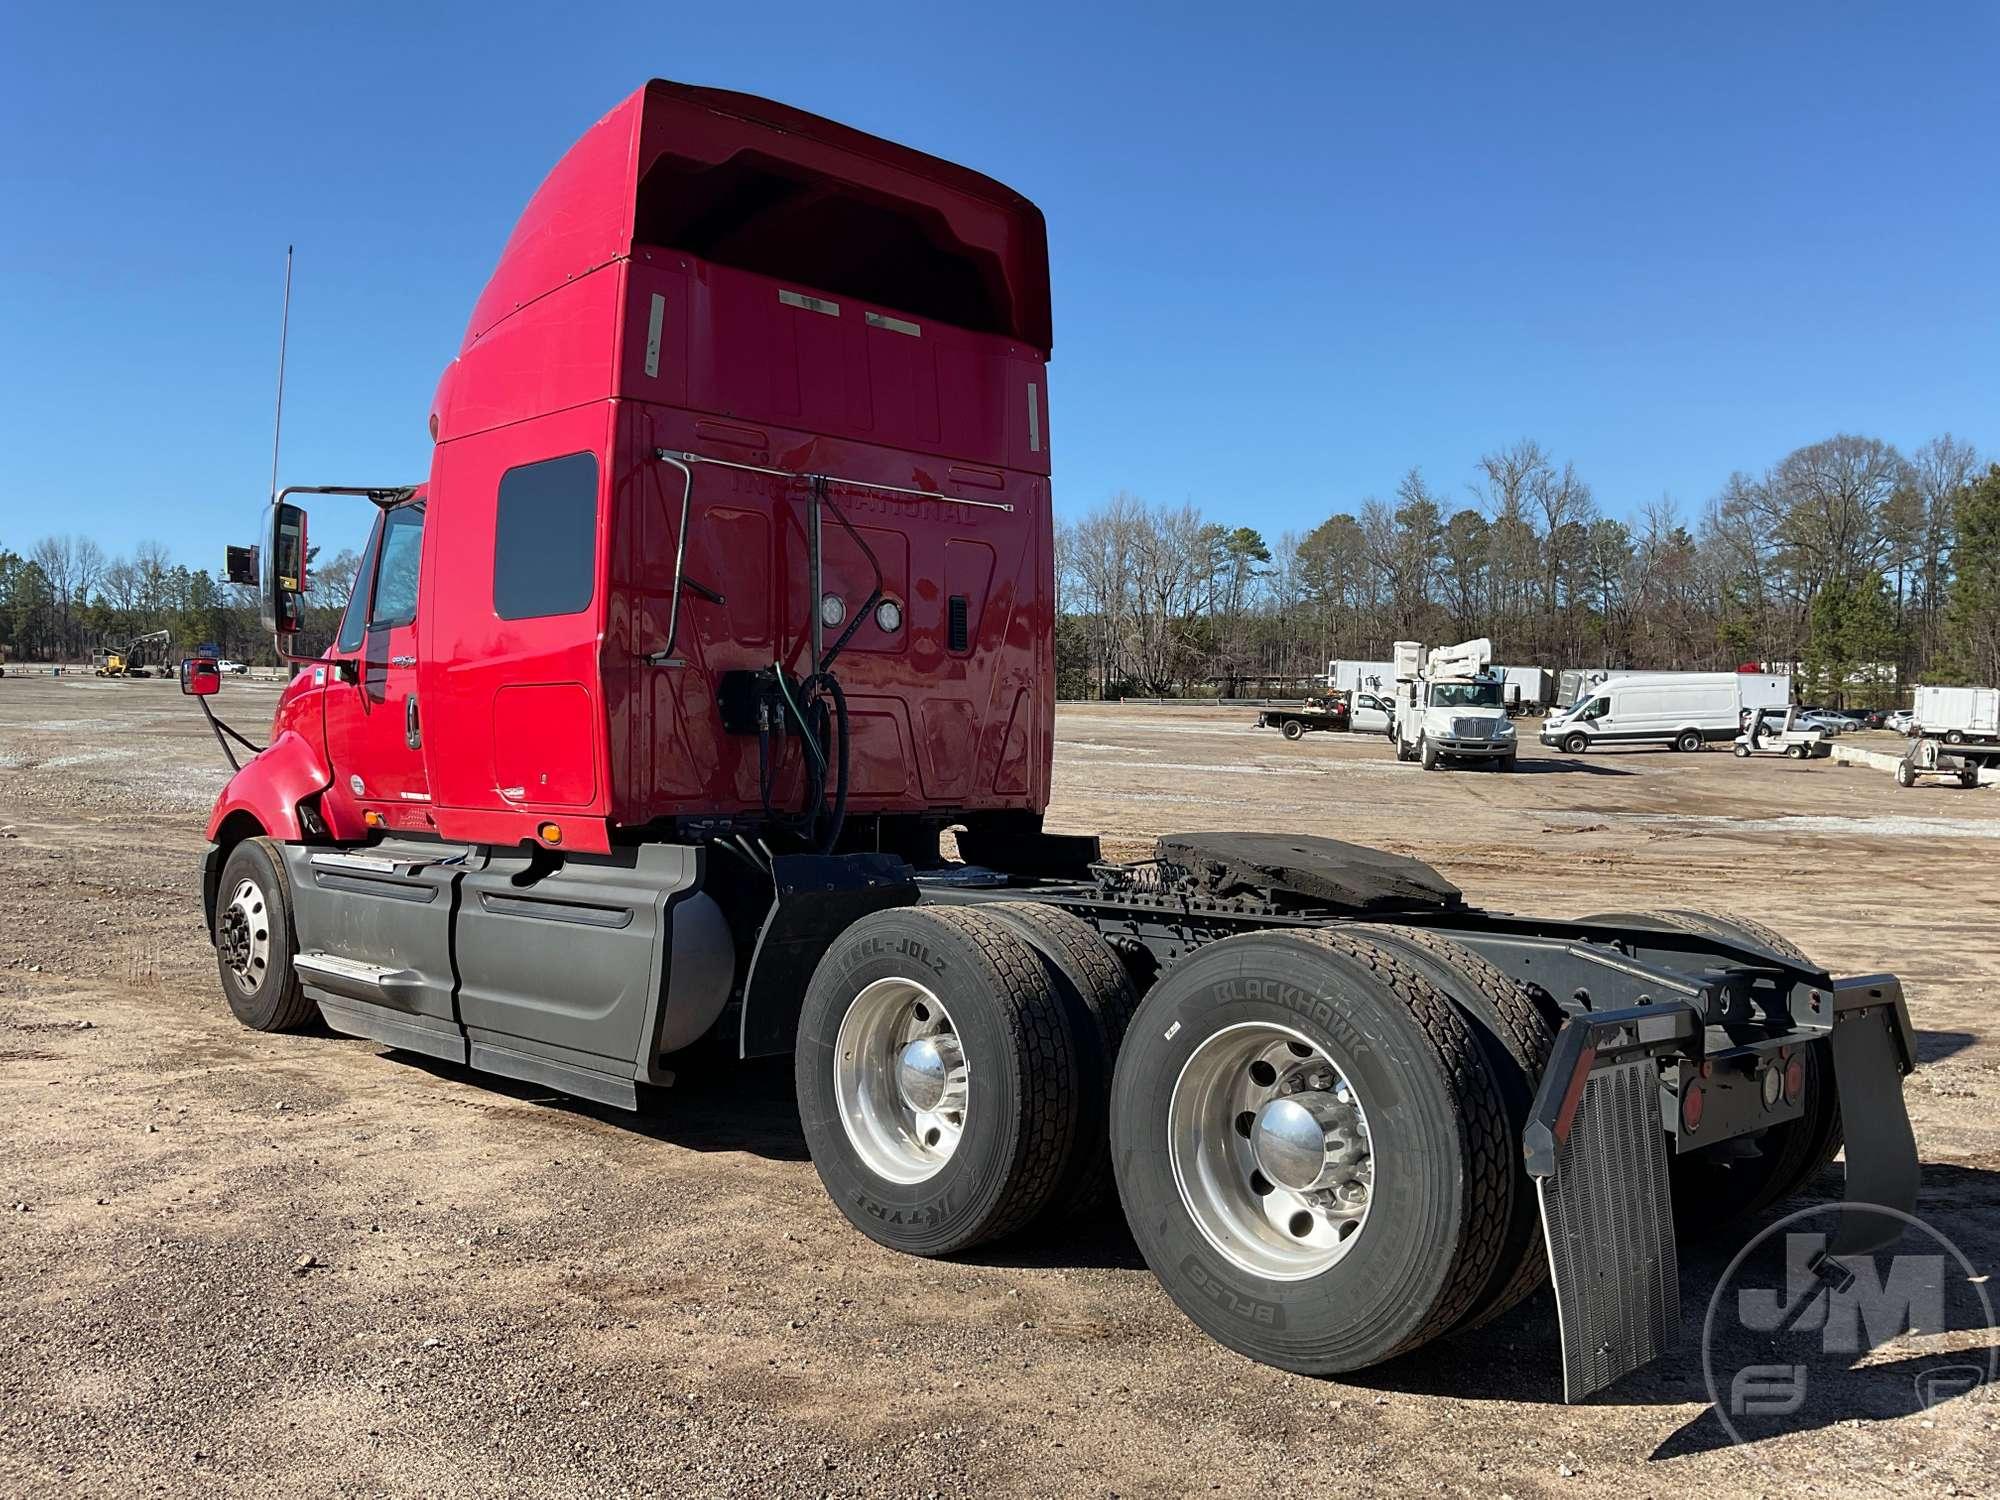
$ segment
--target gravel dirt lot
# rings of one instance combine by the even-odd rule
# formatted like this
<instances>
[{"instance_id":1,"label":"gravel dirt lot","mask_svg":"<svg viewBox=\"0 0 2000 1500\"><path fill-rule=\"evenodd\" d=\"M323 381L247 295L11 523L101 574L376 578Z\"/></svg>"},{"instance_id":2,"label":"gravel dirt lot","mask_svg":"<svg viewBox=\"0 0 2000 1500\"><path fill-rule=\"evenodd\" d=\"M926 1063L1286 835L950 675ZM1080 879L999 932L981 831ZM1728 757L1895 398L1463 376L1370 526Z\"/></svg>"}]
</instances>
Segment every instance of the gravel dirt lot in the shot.
<instances>
[{"instance_id":1,"label":"gravel dirt lot","mask_svg":"<svg viewBox=\"0 0 2000 1500\"><path fill-rule=\"evenodd\" d=\"M1118 1223L1100 1221L945 1264L900 1258L859 1237L824 1198L798 1134L787 1066L730 1067L684 1082L653 1115L633 1119L328 1034L267 1037L237 1027L220 996L193 880L206 810L227 771L196 709L171 684L7 677L0 686L0 1493L21 1494L1367 1495L1993 1494L2000 1404L1967 1398L1934 1414L1838 1423L1738 1450L1708 1415L1693 1330L1736 1241L1686 1254L1687 1347L1583 1406L1562 1405L1553 1304L1545 1293L1499 1323L1351 1380L1306 1380L1248 1363L1201 1337L1157 1290ZM1105 834L1112 855L1140 856L1160 831L1229 827L1326 833L1424 857L1485 906L1566 914L1675 905L1738 911L1778 927L1838 972L1897 971L1907 984L1926 1064L1906 1090L1927 1175L1920 1211L1979 1262L2000 1257L2000 1038L1989 1005L2000 967L2000 792L1934 787L1899 792L1879 770L1631 751L1567 760L1526 744L1519 775L1431 774L1395 762L1384 740L1254 731L1254 711L1101 706L1060 713L1052 826ZM274 690L232 680L217 703L247 729L268 723ZM1878 1353L1989 1348L1993 1331L1972 1327Z\"/></svg>"}]
</instances>

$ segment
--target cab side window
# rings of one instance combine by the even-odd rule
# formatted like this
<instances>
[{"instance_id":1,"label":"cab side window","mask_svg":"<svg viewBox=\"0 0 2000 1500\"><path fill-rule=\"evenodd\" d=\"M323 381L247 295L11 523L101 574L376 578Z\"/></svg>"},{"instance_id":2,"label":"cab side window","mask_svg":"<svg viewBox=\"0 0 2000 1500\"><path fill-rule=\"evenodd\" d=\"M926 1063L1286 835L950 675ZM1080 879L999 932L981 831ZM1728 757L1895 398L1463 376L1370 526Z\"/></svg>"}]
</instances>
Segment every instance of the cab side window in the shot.
<instances>
[{"instance_id":1,"label":"cab side window","mask_svg":"<svg viewBox=\"0 0 2000 1500\"><path fill-rule=\"evenodd\" d=\"M1605 716L1610 710L1610 700L1607 696L1594 699L1583 712L1582 717L1593 720Z\"/></svg>"},{"instance_id":2,"label":"cab side window","mask_svg":"<svg viewBox=\"0 0 2000 1500\"><path fill-rule=\"evenodd\" d=\"M382 527L373 598L368 621L370 629L403 626L413 622L416 615L424 514L420 506L406 504L388 513Z\"/></svg>"},{"instance_id":3,"label":"cab side window","mask_svg":"<svg viewBox=\"0 0 2000 1500\"><path fill-rule=\"evenodd\" d=\"M378 518L354 575L349 599L336 640L336 649L345 652L359 651L362 644L383 525L383 518Z\"/></svg>"}]
</instances>

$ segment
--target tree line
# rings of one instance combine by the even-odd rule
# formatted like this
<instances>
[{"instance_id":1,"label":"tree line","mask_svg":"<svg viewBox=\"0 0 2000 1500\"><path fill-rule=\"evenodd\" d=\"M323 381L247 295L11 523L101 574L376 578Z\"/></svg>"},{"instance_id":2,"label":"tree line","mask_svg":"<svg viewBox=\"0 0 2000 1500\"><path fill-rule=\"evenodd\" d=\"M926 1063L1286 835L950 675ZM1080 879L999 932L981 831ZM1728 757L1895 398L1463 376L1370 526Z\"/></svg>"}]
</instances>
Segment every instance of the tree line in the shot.
<instances>
[{"instance_id":1,"label":"tree line","mask_svg":"<svg viewBox=\"0 0 2000 1500\"><path fill-rule=\"evenodd\" d=\"M1624 521L1603 513L1586 478L1531 439L1482 455L1457 496L1410 468L1388 500L1374 497L1270 544L1257 529L1210 520L1196 505L1153 505L1124 492L1058 531L1058 688L1064 697L1177 696L1298 688L1336 659L1387 660L1397 638L1440 644L1487 635L1507 664L1676 670L1729 669L1751 660L1795 668L1804 697L1836 703L1885 706L1912 682L2000 682L2000 469L1948 434L1905 454L1883 440L1842 434L1795 450L1759 475L1738 471L1693 515L1663 496Z\"/></svg>"},{"instance_id":2,"label":"tree line","mask_svg":"<svg viewBox=\"0 0 2000 1500\"><path fill-rule=\"evenodd\" d=\"M34 542L24 556L0 543L0 660L85 664L96 649L119 649L144 634L163 629L171 631L174 660L203 644L215 645L222 657L271 666L278 660L260 622L255 592L175 562L161 543L142 540L129 555L111 555L88 536L48 535ZM314 548L309 563L306 623L302 638L315 652L331 640L358 566L358 555L350 548L321 563Z\"/></svg>"},{"instance_id":3,"label":"tree line","mask_svg":"<svg viewBox=\"0 0 2000 1500\"><path fill-rule=\"evenodd\" d=\"M1738 472L1692 517L1663 497L1626 522L1601 513L1587 480L1531 439L1481 456L1457 498L1411 468L1393 492L1268 543L1256 528L1210 521L1195 505L1155 506L1123 493L1057 531L1057 688L1064 697L1169 696L1295 689L1337 659L1387 660L1394 639L1440 643L1488 635L1502 661L1524 665L1723 670L1749 660L1796 665L1805 697L1852 704L1884 705L1913 681L2000 683L2000 468L1947 434L1906 455L1879 439L1841 435L1797 449L1760 475ZM175 562L158 542L114 557L88 537L50 535L17 554L0 541L0 658L79 663L155 629L171 630L176 656L203 642L250 664L277 662L250 592ZM347 549L327 561L312 557L303 647L314 652L332 638L359 560Z\"/></svg>"}]
</instances>

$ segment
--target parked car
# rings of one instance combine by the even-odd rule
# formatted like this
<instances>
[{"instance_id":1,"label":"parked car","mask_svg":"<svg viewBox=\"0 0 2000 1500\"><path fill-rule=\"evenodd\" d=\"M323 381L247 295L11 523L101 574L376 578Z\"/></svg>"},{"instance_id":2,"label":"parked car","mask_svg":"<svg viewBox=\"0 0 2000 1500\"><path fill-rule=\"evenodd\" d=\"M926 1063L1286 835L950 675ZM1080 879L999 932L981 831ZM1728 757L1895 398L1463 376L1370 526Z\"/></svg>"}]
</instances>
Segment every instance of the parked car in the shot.
<instances>
[{"instance_id":1,"label":"parked car","mask_svg":"<svg viewBox=\"0 0 2000 1500\"><path fill-rule=\"evenodd\" d=\"M1882 727L1907 736L1913 734L1916 722L1914 711L1907 709L1900 709L1888 714Z\"/></svg>"},{"instance_id":2,"label":"parked car","mask_svg":"<svg viewBox=\"0 0 2000 1500\"><path fill-rule=\"evenodd\" d=\"M1803 711L1795 718L1795 725L1800 727L1817 728L1829 735L1836 735L1853 731L1857 727L1854 722L1834 711L1818 709Z\"/></svg>"},{"instance_id":3,"label":"parked car","mask_svg":"<svg viewBox=\"0 0 2000 1500\"><path fill-rule=\"evenodd\" d=\"M247 675L248 667L243 662L224 659L217 662L218 668L221 672L237 675Z\"/></svg>"},{"instance_id":4,"label":"parked car","mask_svg":"<svg viewBox=\"0 0 2000 1500\"><path fill-rule=\"evenodd\" d=\"M1392 734L1395 714L1393 701L1374 693L1362 691L1353 694L1350 715L1351 732Z\"/></svg>"}]
</instances>

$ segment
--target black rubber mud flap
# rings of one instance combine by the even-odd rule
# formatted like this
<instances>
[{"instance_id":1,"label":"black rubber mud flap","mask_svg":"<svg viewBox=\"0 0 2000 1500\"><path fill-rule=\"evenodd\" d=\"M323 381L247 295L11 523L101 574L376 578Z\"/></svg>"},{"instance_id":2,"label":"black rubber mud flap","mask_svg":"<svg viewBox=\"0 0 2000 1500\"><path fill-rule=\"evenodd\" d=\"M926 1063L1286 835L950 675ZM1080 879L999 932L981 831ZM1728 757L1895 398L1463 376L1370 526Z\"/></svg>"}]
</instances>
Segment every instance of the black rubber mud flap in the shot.
<instances>
[{"instance_id":1,"label":"black rubber mud flap","mask_svg":"<svg viewBox=\"0 0 2000 1500\"><path fill-rule=\"evenodd\" d=\"M1699 1030L1699 1018L1688 1005L1671 1002L1572 1018L1561 1031L1524 1137L1528 1170L1535 1179L1559 1313L1566 1401L1577 1402L1679 1345L1681 1337L1679 1281L1657 1053L1678 1048Z\"/></svg>"},{"instance_id":2,"label":"black rubber mud flap","mask_svg":"<svg viewBox=\"0 0 2000 1500\"><path fill-rule=\"evenodd\" d=\"M1918 1195L1919 1168L1914 1136L1902 1095L1902 1078L1915 1069L1914 1038L1899 982L1891 975L1835 980L1832 1002L1834 1024L1830 1041L1841 1115L1845 1125L1846 1187L1840 1224L1827 1253L1835 1257L1873 1253L1894 1243L1904 1231ZM1873 1206L1890 1209L1890 1213L1867 1212Z\"/></svg>"},{"instance_id":3,"label":"black rubber mud flap","mask_svg":"<svg viewBox=\"0 0 2000 1500\"><path fill-rule=\"evenodd\" d=\"M821 958L841 932L858 919L880 909L917 903L918 892L910 866L897 857L877 853L839 856L781 855L773 859L774 894L771 906L760 929L745 982L741 1013L740 1056L750 1058L790 1053L806 989Z\"/></svg>"}]
</instances>

